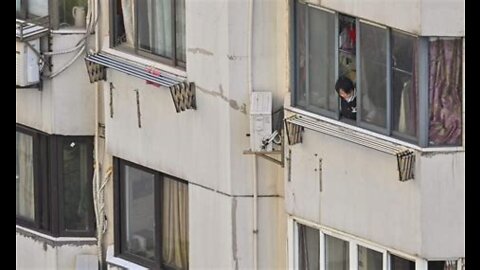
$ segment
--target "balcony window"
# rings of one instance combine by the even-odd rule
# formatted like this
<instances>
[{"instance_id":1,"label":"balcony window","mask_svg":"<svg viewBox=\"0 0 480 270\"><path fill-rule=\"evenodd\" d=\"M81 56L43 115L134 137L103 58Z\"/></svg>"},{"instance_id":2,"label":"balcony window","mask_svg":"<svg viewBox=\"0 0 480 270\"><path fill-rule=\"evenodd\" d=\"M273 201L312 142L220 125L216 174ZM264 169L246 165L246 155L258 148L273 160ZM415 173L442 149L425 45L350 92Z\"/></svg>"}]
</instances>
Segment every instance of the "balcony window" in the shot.
<instances>
[{"instance_id":1,"label":"balcony window","mask_svg":"<svg viewBox=\"0 0 480 270\"><path fill-rule=\"evenodd\" d=\"M30 228L56 237L61 236L94 236L94 221L92 190L93 164L93 137L80 137L48 135L24 126L17 125L16 138L16 220L18 225Z\"/></svg>"},{"instance_id":2,"label":"balcony window","mask_svg":"<svg viewBox=\"0 0 480 270\"><path fill-rule=\"evenodd\" d=\"M421 37L385 26L298 1L294 3L294 37L293 41L295 70L294 91L292 91L292 106L317 114L424 147L433 146L462 146L462 60L462 38L437 38ZM342 103L335 90L335 82L342 75L353 82L354 114L347 116L340 108Z\"/></svg>"}]
</instances>

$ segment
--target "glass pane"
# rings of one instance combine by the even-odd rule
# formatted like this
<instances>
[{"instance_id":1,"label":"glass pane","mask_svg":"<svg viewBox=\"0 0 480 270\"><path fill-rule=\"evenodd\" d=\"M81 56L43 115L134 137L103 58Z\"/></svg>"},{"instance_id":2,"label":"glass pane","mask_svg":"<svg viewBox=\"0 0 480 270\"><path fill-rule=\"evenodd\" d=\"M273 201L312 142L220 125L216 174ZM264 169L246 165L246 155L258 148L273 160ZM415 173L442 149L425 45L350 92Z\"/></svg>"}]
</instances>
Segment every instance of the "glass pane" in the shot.
<instances>
[{"instance_id":1,"label":"glass pane","mask_svg":"<svg viewBox=\"0 0 480 270\"><path fill-rule=\"evenodd\" d=\"M408 260L394 255L390 255L390 270L415 270L415 262L413 261Z\"/></svg>"},{"instance_id":2,"label":"glass pane","mask_svg":"<svg viewBox=\"0 0 480 270\"><path fill-rule=\"evenodd\" d=\"M382 270L383 268L383 254L379 252L367 248L362 246L358 246L358 270Z\"/></svg>"},{"instance_id":3,"label":"glass pane","mask_svg":"<svg viewBox=\"0 0 480 270\"><path fill-rule=\"evenodd\" d=\"M165 57L172 58L173 56L172 23L173 25L172 16L172 0L139 0L138 2L138 38L139 48Z\"/></svg>"},{"instance_id":4,"label":"glass pane","mask_svg":"<svg viewBox=\"0 0 480 270\"><path fill-rule=\"evenodd\" d=\"M17 215L27 219L33 221L35 217L34 190L34 176L33 153L33 137L19 132L16 132L16 213Z\"/></svg>"},{"instance_id":5,"label":"glass pane","mask_svg":"<svg viewBox=\"0 0 480 270\"><path fill-rule=\"evenodd\" d=\"M346 76L355 83L356 81L356 23L355 18L343 15L339 15L339 31L338 35L339 43L338 41L339 49L339 76Z\"/></svg>"},{"instance_id":6,"label":"glass pane","mask_svg":"<svg viewBox=\"0 0 480 270\"><path fill-rule=\"evenodd\" d=\"M21 10L21 0L16 0L16 12L20 12Z\"/></svg>"},{"instance_id":7,"label":"glass pane","mask_svg":"<svg viewBox=\"0 0 480 270\"><path fill-rule=\"evenodd\" d=\"M27 8L27 12L29 15L30 16L40 16L38 17L46 16L49 14L48 9L48 1L50 0L28 0Z\"/></svg>"},{"instance_id":8,"label":"glass pane","mask_svg":"<svg viewBox=\"0 0 480 270\"><path fill-rule=\"evenodd\" d=\"M393 130L413 137L417 137L418 105L417 60L417 40L415 37L393 31L391 38L392 62L392 79L393 101Z\"/></svg>"},{"instance_id":9,"label":"glass pane","mask_svg":"<svg viewBox=\"0 0 480 270\"><path fill-rule=\"evenodd\" d=\"M63 190L64 194L63 201L63 210L65 229L67 230L84 231L91 230L88 218L93 216L92 193L91 185L92 177L88 172L92 165L88 163L90 154L88 151L88 147L86 143L80 143L74 140L64 140L62 145L63 171Z\"/></svg>"},{"instance_id":10,"label":"glass pane","mask_svg":"<svg viewBox=\"0 0 480 270\"><path fill-rule=\"evenodd\" d=\"M150 173L129 166L125 166L125 201L126 205L125 210L126 221L125 228L127 242L126 247L128 252L151 260L155 260L155 220L154 216L155 210L154 181L154 175Z\"/></svg>"},{"instance_id":11,"label":"glass pane","mask_svg":"<svg viewBox=\"0 0 480 270\"><path fill-rule=\"evenodd\" d=\"M59 19L60 27L66 27L85 28L86 24L87 4L87 0L60 0L58 5L59 11Z\"/></svg>"},{"instance_id":12,"label":"glass pane","mask_svg":"<svg viewBox=\"0 0 480 270\"><path fill-rule=\"evenodd\" d=\"M306 59L306 40L305 36L306 32L306 6L298 1L295 2L296 7L295 22L295 42L296 74L295 105L301 105L306 106L306 78L307 74Z\"/></svg>"},{"instance_id":13,"label":"glass pane","mask_svg":"<svg viewBox=\"0 0 480 270\"><path fill-rule=\"evenodd\" d=\"M319 230L300 224L298 224L299 250L299 266L300 270L311 270L320 269L320 243L319 239L320 235Z\"/></svg>"},{"instance_id":14,"label":"glass pane","mask_svg":"<svg viewBox=\"0 0 480 270\"><path fill-rule=\"evenodd\" d=\"M177 0L175 1L176 7L176 13L175 17L176 23L176 56L178 61L182 62L186 62L186 49L185 26L186 28L185 21L185 0Z\"/></svg>"},{"instance_id":15,"label":"glass pane","mask_svg":"<svg viewBox=\"0 0 480 270\"><path fill-rule=\"evenodd\" d=\"M376 27L370 24L360 23L361 71L361 80L360 78L362 96L361 97L361 120L381 127L386 127L386 94L387 88L386 81L387 77L386 70L386 46L387 30L382 28Z\"/></svg>"},{"instance_id":16,"label":"glass pane","mask_svg":"<svg viewBox=\"0 0 480 270\"><path fill-rule=\"evenodd\" d=\"M327 235L325 237L326 244L325 242L326 250L326 269L333 270L349 270L349 243L346 241Z\"/></svg>"},{"instance_id":17,"label":"glass pane","mask_svg":"<svg viewBox=\"0 0 480 270\"><path fill-rule=\"evenodd\" d=\"M334 52L335 44L335 18L334 14L314 8L309 8L309 64L308 68L309 76L309 105L335 112L338 105L338 98L334 89L335 81L335 56Z\"/></svg>"},{"instance_id":18,"label":"glass pane","mask_svg":"<svg viewBox=\"0 0 480 270\"><path fill-rule=\"evenodd\" d=\"M163 183L162 226L162 263L170 266L175 269L188 269L188 247L189 243L188 232L188 185L184 183L165 177Z\"/></svg>"},{"instance_id":19,"label":"glass pane","mask_svg":"<svg viewBox=\"0 0 480 270\"><path fill-rule=\"evenodd\" d=\"M462 39L432 39L429 44L429 127L429 145L461 145L462 137L462 54Z\"/></svg>"},{"instance_id":20,"label":"glass pane","mask_svg":"<svg viewBox=\"0 0 480 270\"><path fill-rule=\"evenodd\" d=\"M457 270L457 262L454 260L450 260L452 261L429 261L428 264L428 270Z\"/></svg>"}]
</instances>

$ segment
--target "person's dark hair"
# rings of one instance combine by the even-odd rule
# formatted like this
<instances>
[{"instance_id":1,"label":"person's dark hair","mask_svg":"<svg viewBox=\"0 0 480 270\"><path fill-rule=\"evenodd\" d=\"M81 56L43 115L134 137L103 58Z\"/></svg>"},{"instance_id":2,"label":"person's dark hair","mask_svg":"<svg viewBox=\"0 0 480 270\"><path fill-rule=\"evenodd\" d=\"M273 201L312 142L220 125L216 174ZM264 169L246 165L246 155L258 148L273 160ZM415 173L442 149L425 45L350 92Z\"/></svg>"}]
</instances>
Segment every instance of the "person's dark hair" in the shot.
<instances>
[{"instance_id":1,"label":"person's dark hair","mask_svg":"<svg viewBox=\"0 0 480 270\"><path fill-rule=\"evenodd\" d=\"M338 93L340 89L343 89L347 94L352 92L354 88L354 84L353 83L348 77L344 76L340 76L336 82L335 87L336 92Z\"/></svg>"}]
</instances>

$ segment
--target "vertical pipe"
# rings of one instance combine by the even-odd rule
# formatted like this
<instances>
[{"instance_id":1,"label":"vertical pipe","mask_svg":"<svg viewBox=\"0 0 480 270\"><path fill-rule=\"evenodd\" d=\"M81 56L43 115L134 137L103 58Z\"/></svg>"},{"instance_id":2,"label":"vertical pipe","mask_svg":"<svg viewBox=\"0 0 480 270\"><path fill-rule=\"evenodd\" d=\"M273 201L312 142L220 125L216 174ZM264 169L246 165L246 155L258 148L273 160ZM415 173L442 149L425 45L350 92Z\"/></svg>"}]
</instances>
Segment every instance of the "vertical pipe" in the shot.
<instances>
[{"instance_id":1,"label":"vertical pipe","mask_svg":"<svg viewBox=\"0 0 480 270\"><path fill-rule=\"evenodd\" d=\"M254 270L258 269L258 222L257 218L258 214L258 201L257 178L257 156L252 154L253 176L252 180L253 202L253 258ZM247 42L248 42L247 47L248 52L247 53L247 85L250 96L253 92L252 82L253 80L252 68L253 46L252 42L253 38L253 0L249 0L248 5L248 19Z\"/></svg>"}]
</instances>

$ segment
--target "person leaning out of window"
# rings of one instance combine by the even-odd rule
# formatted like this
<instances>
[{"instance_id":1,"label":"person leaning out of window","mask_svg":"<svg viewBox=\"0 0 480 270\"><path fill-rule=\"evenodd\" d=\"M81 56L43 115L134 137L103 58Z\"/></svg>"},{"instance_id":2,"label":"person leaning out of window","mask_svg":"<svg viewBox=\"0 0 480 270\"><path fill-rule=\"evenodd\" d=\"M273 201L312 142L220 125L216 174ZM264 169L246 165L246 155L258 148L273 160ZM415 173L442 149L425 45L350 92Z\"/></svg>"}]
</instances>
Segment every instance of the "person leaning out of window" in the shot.
<instances>
[{"instance_id":1,"label":"person leaning out of window","mask_svg":"<svg viewBox=\"0 0 480 270\"><path fill-rule=\"evenodd\" d=\"M352 80L345 76L340 76L336 82L335 89L341 99L341 103L340 114L342 118L346 118L356 120L357 111L357 107L356 90L352 81ZM364 103L362 108L365 108L366 114L365 120L369 122L374 120L377 114L375 106L372 103L367 97L362 100Z\"/></svg>"}]
</instances>

